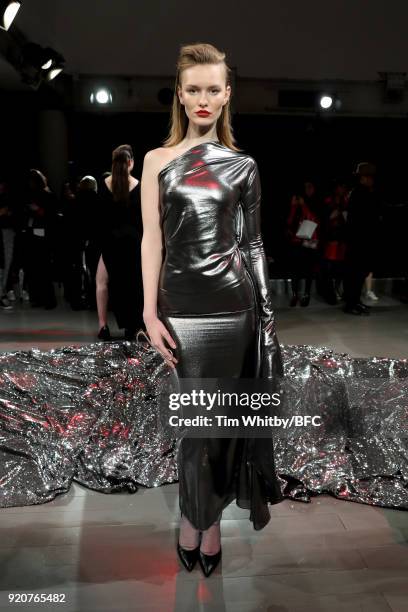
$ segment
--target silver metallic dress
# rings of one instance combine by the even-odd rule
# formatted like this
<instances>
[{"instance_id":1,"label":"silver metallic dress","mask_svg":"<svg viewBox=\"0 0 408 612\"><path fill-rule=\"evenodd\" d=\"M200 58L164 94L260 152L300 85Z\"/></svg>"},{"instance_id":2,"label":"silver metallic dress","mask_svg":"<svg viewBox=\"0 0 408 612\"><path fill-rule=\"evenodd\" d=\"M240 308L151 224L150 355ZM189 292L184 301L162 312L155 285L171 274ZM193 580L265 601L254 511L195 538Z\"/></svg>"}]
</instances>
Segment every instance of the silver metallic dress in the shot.
<instances>
[{"instance_id":1,"label":"silver metallic dress","mask_svg":"<svg viewBox=\"0 0 408 612\"><path fill-rule=\"evenodd\" d=\"M188 378L275 378L282 373L282 364L270 296L267 268L260 230L260 182L256 163L250 156L230 149L213 140L193 147L167 164L159 174L161 220L164 239L165 255L160 276L158 301L160 316L177 343L178 376ZM182 438L179 450L180 509L197 529L205 530L217 519L224 508L235 499L239 506L250 510L250 517L255 529L261 529L269 520L268 503L281 502L282 496L275 472L272 439L238 439Z\"/></svg>"}]
</instances>

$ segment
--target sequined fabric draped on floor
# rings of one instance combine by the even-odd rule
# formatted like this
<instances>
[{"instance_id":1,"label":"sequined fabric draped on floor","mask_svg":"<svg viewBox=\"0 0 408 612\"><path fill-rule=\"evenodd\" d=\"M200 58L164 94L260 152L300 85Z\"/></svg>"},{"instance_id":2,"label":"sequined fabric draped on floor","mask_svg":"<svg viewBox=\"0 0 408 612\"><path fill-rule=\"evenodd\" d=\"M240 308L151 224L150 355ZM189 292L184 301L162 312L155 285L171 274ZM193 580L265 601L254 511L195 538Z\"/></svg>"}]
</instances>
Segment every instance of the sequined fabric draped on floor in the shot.
<instances>
[{"instance_id":1,"label":"sequined fabric draped on floor","mask_svg":"<svg viewBox=\"0 0 408 612\"><path fill-rule=\"evenodd\" d=\"M159 398L172 376L152 349L136 343L101 343L80 347L67 347L47 352L33 351L0 355L0 508L44 503L69 490L73 481L105 493L127 490L134 493L139 486L152 487L177 481L177 444L170 431L162 426ZM308 502L313 495L326 492L342 499L393 508L408 509L408 360L357 358L312 346L282 346L285 371L283 400L277 416L287 419L297 416L320 416L321 426L281 428L275 431L275 462L285 496Z\"/></svg>"}]
</instances>

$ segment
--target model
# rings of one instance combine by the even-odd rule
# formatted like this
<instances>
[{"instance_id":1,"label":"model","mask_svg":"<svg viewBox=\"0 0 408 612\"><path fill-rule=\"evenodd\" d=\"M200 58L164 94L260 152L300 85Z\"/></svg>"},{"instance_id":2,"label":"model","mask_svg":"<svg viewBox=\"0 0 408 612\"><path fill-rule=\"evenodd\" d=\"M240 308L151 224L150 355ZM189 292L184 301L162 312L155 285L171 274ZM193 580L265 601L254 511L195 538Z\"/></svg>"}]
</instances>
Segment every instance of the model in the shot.
<instances>
[{"instance_id":1,"label":"model","mask_svg":"<svg viewBox=\"0 0 408 612\"><path fill-rule=\"evenodd\" d=\"M170 133L163 147L148 152L145 157L142 180L142 214L143 218L142 265L144 292L144 320L151 342L180 377L197 378L275 377L282 373L282 365L270 296L267 267L260 230L260 182L256 162L235 146L230 123L230 105L231 87L225 54L208 44L182 46L178 62ZM205 575L210 575L221 558L220 520L223 509L235 499L238 505L249 510L255 529L262 529L270 519L268 503L276 503L282 498L275 472L271 439L259 440L229 439L183 438L179 450L179 485L181 521L178 551L182 563L190 571L198 559Z\"/></svg>"}]
</instances>

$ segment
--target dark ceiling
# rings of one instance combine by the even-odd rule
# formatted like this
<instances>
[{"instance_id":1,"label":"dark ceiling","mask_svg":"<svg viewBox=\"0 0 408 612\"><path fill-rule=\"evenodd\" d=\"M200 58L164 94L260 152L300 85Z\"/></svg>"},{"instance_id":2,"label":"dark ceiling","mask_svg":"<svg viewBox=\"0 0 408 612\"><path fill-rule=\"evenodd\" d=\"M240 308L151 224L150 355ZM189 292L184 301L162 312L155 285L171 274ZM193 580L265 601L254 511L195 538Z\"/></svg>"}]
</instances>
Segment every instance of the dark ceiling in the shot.
<instances>
[{"instance_id":1,"label":"dark ceiling","mask_svg":"<svg viewBox=\"0 0 408 612\"><path fill-rule=\"evenodd\" d=\"M172 75L178 48L182 43L201 41L211 42L227 51L230 65L235 66L239 76L265 78L375 80L379 71L406 71L408 62L408 4L407 0L310 0L201 0L197 2L182 0L24 0L15 23L29 39L44 46L52 46L66 57L66 72L73 74ZM8 88L17 86L18 79L2 59L0 65L0 83Z\"/></svg>"}]
</instances>

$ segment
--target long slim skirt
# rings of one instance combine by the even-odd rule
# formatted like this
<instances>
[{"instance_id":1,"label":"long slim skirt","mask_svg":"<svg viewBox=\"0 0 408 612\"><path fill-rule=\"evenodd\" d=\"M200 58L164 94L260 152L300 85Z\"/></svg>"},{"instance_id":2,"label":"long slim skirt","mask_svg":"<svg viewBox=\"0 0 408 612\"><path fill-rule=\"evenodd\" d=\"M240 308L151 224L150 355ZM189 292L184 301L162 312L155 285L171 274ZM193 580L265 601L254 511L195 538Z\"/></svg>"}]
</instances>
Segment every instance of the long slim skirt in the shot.
<instances>
[{"instance_id":1,"label":"long slim skirt","mask_svg":"<svg viewBox=\"0 0 408 612\"><path fill-rule=\"evenodd\" d=\"M270 519L267 502L276 503L282 499L276 483L273 459L273 450L269 440L256 439L198 438L181 438L178 455L180 510L197 529L204 530L220 518L223 509L235 499L239 507L250 509L250 517L256 529L262 529ZM253 376L256 329L256 313L254 309L235 313L200 316L175 316L163 317L163 321L177 345L178 375L185 378L249 378ZM266 465L261 474L252 460L254 442L261 448L265 443Z\"/></svg>"}]
</instances>

